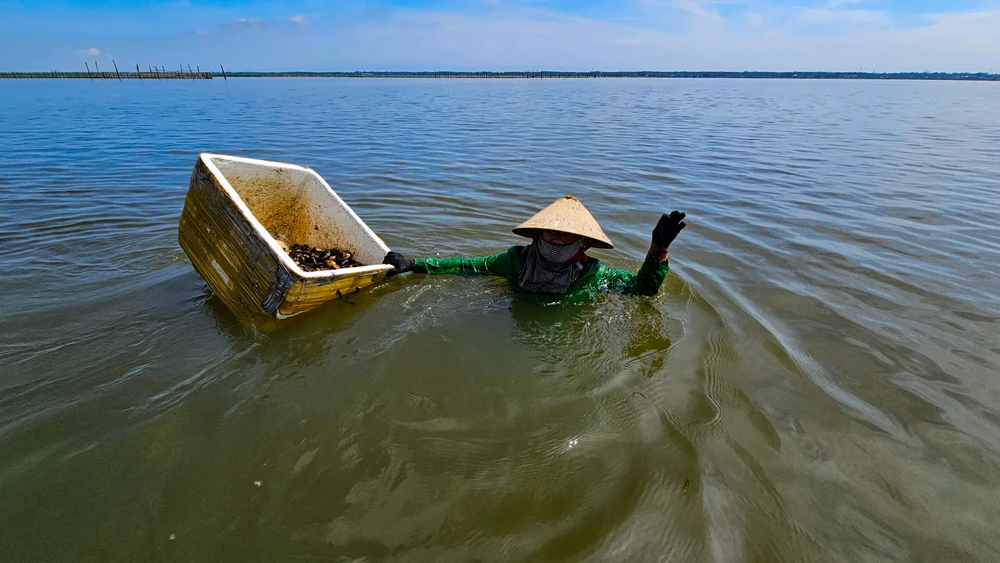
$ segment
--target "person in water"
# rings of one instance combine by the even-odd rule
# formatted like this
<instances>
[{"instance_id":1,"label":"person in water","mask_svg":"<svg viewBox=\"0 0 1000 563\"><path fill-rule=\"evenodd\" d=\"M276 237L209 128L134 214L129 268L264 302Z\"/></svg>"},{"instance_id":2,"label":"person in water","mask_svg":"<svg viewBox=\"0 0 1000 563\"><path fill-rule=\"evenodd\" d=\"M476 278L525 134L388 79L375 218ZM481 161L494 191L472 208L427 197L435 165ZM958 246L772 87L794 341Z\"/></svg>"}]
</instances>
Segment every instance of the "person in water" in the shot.
<instances>
[{"instance_id":1,"label":"person in water","mask_svg":"<svg viewBox=\"0 0 1000 563\"><path fill-rule=\"evenodd\" d=\"M613 245L589 211L574 197L566 196L553 203L513 230L515 234L531 238L532 244L512 246L505 252L486 257L466 258L436 258L410 259L394 251L388 253L382 263L394 266L389 275L411 272L433 274L484 274L502 276L526 291L555 294L564 294L582 291L613 291L621 294L652 296L657 293L668 271L668 247L686 225L683 220L687 214L676 211L662 216L653 231L651 245L638 274L605 266L596 259L587 256L586 251L591 248L612 249Z\"/></svg>"}]
</instances>

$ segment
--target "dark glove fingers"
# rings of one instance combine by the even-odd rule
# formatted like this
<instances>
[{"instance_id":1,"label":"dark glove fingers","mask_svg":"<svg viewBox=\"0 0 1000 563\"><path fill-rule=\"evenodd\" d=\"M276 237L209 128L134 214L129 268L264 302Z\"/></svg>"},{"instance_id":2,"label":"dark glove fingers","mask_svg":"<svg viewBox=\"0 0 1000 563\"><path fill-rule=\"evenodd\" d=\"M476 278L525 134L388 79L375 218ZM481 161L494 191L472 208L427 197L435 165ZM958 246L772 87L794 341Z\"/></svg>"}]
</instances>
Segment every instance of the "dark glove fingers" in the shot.
<instances>
[{"instance_id":1,"label":"dark glove fingers","mask_svg":"<svg viewBox=\"0 0 1000 563\"><path fill-rule=\"evenodd\" d=\"M667 247L674 241L677 236L687 225L683 221L686 217L686 213L675 210L668 214L662 214L660 219L654 229L652 235L652 240L653 244L663 247Z\"/></svg>"},{"instance_id":2,"label":"dark glove fingers","mask_svg":"<svg viewBox=\"0 0 1000 563\"><path fill-rule=\"evenodd\" d=\"M402 272L401 271L398 265L399 258L402 258L399 254L391 250L385 257L382 264L390 265L394 268L386 272L386 275L391 277L397 275Z\"/></svg>"},{"instance_id":3,"label":"dark glove fingers","mask_svg":"<svg viewBox=\"0 0 1000 563\"><path fill-rule=\"evenodd\" d=\"M408 259L400 253L391 250L384 258L383 263L394 267L395 268L387 272L387 275L391 276L403 273L412 270L414 261Z\"/></svg>"},{"instance_id":4,"label":"dark glove fingers","mask_svg":"<svg viewBox=\"0 0 1000 563\"><path fill-rule=\"evenodd\" d=\"M669 227L667 227L661 222L656 225L652 233L652 243L662 246L666 243L670 236L665 232L669 231Z\"/></svg>"}]
</instances>

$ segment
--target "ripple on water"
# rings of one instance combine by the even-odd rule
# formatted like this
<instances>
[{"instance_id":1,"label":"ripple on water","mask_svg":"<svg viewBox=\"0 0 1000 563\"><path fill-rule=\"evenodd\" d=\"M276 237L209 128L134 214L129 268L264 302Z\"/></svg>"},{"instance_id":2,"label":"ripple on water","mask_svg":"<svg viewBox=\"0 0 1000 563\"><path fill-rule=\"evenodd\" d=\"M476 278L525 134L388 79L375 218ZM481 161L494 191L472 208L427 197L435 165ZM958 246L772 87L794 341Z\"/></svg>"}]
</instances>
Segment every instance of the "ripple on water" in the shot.
<instances>
[{"instance_id":1,"label":"ripple on water","mask_svg":"<svg viewBox=\"0 0 1000 563\"><path fill-rule=\"evenodd\" d=\"M995 560L997 511L1000 283L999 117L992 85L966 83L650 80L443 81L289 80L4 82L0 170L0 481L7 521L0 514L0 542L11 560L256 559L530 560L830 560L892 559ZM580 196L618 247L593 253L611 266L638 269L660 212L686 209L690 224L670 251L672 274L653 300L603 295L583 305L524 298L499 279L400 277L289 323L244 326L211 296L176 244L176 229L192 165L201 149L292 162L314 167L389 245L410 255L486 255L525 241L509 231L543 205L568 193Z\"/></svg>"}]
</instances>

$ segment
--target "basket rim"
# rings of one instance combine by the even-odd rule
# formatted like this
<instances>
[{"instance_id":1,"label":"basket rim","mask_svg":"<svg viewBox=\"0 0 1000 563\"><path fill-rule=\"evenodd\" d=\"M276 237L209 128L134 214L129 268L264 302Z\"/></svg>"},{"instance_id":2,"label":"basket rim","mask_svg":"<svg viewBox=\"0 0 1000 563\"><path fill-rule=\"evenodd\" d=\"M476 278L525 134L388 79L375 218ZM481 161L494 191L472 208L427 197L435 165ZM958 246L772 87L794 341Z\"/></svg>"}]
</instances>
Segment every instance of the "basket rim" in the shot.
<instances>
[{"instance_id":1,"label":"basket rim","mask_svg":"<svg viewBox=\"0 0 1000 563\"><path fill-rule=\"evenodd\" d=\"M262 238L270 250L289 271L303 279L317 279L347 277L371 272L388 271L394 267L386 264L368 265L332 270L307 271L302 269L282 249L275 239L259 221L214 162L216 158L267 167L276 167L301 171L317 179L335 199L343 205L351 217L358 221L367 235L373 238L386 254L390 249L343 200L316 171L308 167L277 161L271 161L217 153L201 152L198 159L206 166L211 174L249 222L257 235Z\"/></svg>"}]
</instances>

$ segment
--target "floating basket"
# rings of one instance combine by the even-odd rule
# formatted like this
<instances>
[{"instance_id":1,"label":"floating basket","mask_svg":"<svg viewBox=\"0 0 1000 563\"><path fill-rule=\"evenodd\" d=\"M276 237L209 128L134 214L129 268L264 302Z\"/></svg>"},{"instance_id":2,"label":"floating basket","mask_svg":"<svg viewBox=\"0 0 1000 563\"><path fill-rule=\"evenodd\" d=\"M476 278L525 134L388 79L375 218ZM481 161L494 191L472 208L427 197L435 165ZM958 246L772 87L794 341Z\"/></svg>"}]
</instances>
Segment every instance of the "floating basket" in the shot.
<instances>
[{"instance_id":1,"label":"floating basket","mask_svg":"<svg viewBox=\"0 0 1000 563\"><path fill-rule=\"evenodd\" d=\"M307 311L329 300L352 293L383 278L392 267L380 264L389 249L315 171L296 165L215 154L202 153L194 168L179 225L179 242L198 272L217 296L238 314L263 315L284 318ZM305 244L316 247L349 249L358 262L371 265L313 272L302 270L287 254L281 244Z\"/></svg>"}]
</instances>

